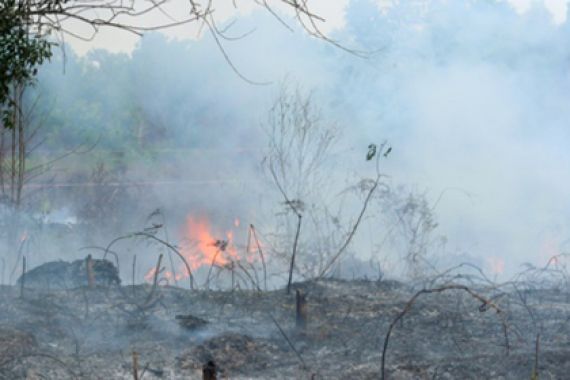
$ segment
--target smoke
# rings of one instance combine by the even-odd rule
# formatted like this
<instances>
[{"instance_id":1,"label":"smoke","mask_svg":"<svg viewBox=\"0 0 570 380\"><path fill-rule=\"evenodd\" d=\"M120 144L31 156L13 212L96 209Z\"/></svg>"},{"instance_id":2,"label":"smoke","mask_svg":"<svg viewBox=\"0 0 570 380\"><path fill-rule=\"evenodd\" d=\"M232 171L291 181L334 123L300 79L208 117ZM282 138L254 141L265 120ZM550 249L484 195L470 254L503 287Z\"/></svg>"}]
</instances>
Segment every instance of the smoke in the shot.
<instances>
[{"instance_id":1,"label":"smoke","mask_svg":"<svg viewBox=\"0 0 570 380\"><path fill-rule=\"evenodd\" d=\"M451 245L479 258L503 258L507 270L515 271L521 262L543 263L551 252L544 252L544 245L556 241L558 253L567 237L569 211L565 201L569 195L564 173L570 158L564 144L568 139L566 99L568 95L568 24L556 25L547 11L537 4L524 14L518 14L504 2L432 1L420 9L412 2L396 5L388 11L375 17L375 33L364 32L371 9L367 2L359 2L349 10L348 25L356 25L353 35L363 44L381 46L377 57L365 73L358 69L359 80L344 93L363 94L348 101L353 107L367 110L359 123L367 126L365 137L384 132L397 148L389 170L394 177L429 189L433 198L448 188L459 188L461 192L448 192L437 209L442 228Z\"/></svg>"},{"instance_id":2,"label":"smoke","mask_svg":"<svg viewBox=\"0 0 570 380\"><path fill-rule=\"evenodd\" d=\"M49 149L68 149L83 140L100 138L98 149L82 161L109 160L109 152L119 151L131 158L123 174L135 183L150 179L162 185L141 188L134 196L136 206L116 211L125 217L120 228L128 232L157 206L168 215L175 235L189 215L205 215L224 231L238 216L245 225L269 220L281 196L259 169L267 140L262 124L284 80L312 91L325 117L342 129L342 141L332 158L331 189L337 190L369 170L364 159L367 144L387 139L394 149L382 168L393 185L406 184L426 193L431 205L444 193L436 208L439 234L446 236L448 244L443 252L451 262L460 253L491 270L503 261L506 273L516 271L521 262L543 263L549 256L563 250L568 233L570 187L566 175L570 162L567 100L569 93L569 24L555 23L544 5L536 3L522 14L503 1L401 1L382 8L372 1L355 0L347 4L344 27L332 33L334 38L349 48L373 53L365 60L308 36L297 28L292 33L265 12L254 12L240 19L231 32L238 35L256 28L250 35L237 41L222 41L233 66L249 80L269 84L253 85L240 78L226 61L210 35L191 42L171 39L156 33L144 37L129 56L97 50L78 58L68 49L65 65L61 56L43 68L35 92L41 95L41 108L49 115L46 122ZM354 246L358 256L367 260L392 221L376 217L361 230ZM374 251L376 260L395 252ZM359 210L346 210L347 220Z\"/></svg>"}]
</instances>

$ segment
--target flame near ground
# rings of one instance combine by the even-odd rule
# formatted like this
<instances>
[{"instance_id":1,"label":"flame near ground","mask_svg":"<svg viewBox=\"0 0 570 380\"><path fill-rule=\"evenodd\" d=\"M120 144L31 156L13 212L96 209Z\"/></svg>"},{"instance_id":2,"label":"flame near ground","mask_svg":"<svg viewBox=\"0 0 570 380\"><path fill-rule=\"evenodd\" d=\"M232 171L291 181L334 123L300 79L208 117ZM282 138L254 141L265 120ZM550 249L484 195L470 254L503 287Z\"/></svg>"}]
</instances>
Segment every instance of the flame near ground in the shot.
<instances>
[{"instance_id":1,"label":"flame near ground","mask_svg":"<svg viewBox=\"0 0 570 380\"><path fill-rule=\"evenodd\" d=\"M240 230L241 224L239 218L235 218L229 230L224 230L214 227L208 218L189 215L186 219L180 235L180 253L184 256L193 273L203 268L229 268L236 264L245 263L252 265L260 259L256 254L258 247L251 243L251 230L248 230L247 240L244 249L239 249L235 241L236 232L244 232ZM181 263L175 272L165 270L161 275L169 282L176 281L188 278L189 274L185 266ZM144 277L146 281L152 282L156 273L156 268L151 268Z\"/></svg>"}]
</instances>

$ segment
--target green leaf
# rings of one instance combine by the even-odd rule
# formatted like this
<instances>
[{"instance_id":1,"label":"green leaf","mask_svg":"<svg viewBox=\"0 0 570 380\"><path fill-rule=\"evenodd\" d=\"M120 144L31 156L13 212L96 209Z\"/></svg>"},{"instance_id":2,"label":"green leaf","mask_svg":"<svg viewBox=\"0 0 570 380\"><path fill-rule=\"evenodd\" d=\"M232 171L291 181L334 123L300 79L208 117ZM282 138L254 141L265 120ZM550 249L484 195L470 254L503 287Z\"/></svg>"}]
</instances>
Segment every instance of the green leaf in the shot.
<instances>
[{"instance_id":1,"label":"green leaf","mask_svg":"<svg viewBox=\"0 0 570 380\"><path fill-rule=\"evenodd\" d=\"M368 147L368 152L366 158L367 161L369 161L375 156L377 151L377 147L376 144L370 144Z\"/></svg>"}]
</instances>

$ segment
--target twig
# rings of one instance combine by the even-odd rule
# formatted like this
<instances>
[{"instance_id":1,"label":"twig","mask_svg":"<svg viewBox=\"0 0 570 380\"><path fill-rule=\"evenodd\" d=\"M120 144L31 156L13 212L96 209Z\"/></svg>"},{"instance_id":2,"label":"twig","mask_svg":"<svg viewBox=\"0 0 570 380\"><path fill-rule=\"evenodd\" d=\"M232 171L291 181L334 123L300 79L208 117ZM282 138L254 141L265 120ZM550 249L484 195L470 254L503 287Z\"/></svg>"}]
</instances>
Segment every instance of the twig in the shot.
<instances>
[{"instance_id":1,"label":"twig","mask_svg":"<svg viewBox=\"0 0 570 380\"><path fill-rule=\"evenodd\" d=\"M212 270L216 262L216 260L218 256L221 251L219 248L214 255L207 275L206 284L206 289L210 290L209 289L210 278L212 271Z\"/></svg>"},{"instance_id":2,"label":"twig","mask_svg":"<svg viewBox=\"0 0 570 380\"><path fill-rule=\"evenodd\" d=\"M501 313L502 311L498 306L491 301L476 293L469 288L463 285L448 285L440 288L424 289L417 292L408 302L403 309L392 322L389 327L384 342L381 363L381 380L385 380L385 363L389 340L393 329L396 325L411 309L413 305L420 296L424 294L440 293L449 290L461 290L466 292L474 298L483 303L483 306L494 309L497 313ZM508 335L506 323L502 319L506 342L507 355L509 351Z\"/></svg>"},{"instance_id":3,"label":"twig","mask_svg":"<svg viewBox=\"0 0 570 380\"><path fill-rule=\"evenodd\" d=\"M86 259L86 270L87 276L88 288L91 289L94 287L95 283L95 277L93 271L93 263L91 254L89 254Z\"/></svg>"},{"instance_id":4,"label":"twig","mask_svg":"<svg viewBox=\"0 0 570 380\"><path fill-rule=\"evenodd\" d=\"M539 357L540 345L540 334L537 334L536 338L535 349L535 358L533 372L531 376L531 380L537 380L539 379L538 368Z\"/></svg>"},{"instance_id":5,"label":"twig","mask_svg":"<svg viewBox=\"0 0 570 380\"><path fill-rule=\"evenodd\" d=\"M358 228L362 220L367 209L369 203L374 193L380 184L380 180L382 176L379 169L379 161L382 156L386 157L386 153L383 154L384 147L388 143L384 142L379 148L376 154L376 177L373 184L368 193L365 199L361 210L356 221L353 226L344 243L343 244L332 258L319 273L318 278L324 277L328 271L332 266L338 259L349 245L355 235Z\"/></svg>"},{"instance_id":6,"label":"twig","mask_svg":"<svg viewBox=\"0 0 570 380\"><path fill-rule=\"evenodd\" d=\"M135 295L135 285L136 267L136 263L137 257L136 253L133 257L132 272L132 280L133 298Z\"/></svg>"},{"instance_id":7,"label":"twig","mask_svg":"<svg viewBox=\"0 0 570 380\"><path fill-rule=\"evenodd\" d=\"M150 292L146 300L145 304L147 304L151 301L154 294L158 285L158 277L161 271L161 262L163 258L163 254L160 254L157 263L153 277L153 284Z\"/></svg>"},{"instance_id":8,"label":"twig","mask_svg":"<svg viewBox=\"0 0 570 380\"><path fill-rule=\"evenodd\" d=\"M253 224L250 224L250 228L253 236L255 240L262 263L264 274L264 288L266 292L267 290L267 273L266 264L264 256L261 245L259 242L255 228Z\"/></svg>"},{"instance_id":9,"label":"twig","mask_svg":"<svg viewBox=\"0 0 570 380\"><path fill-rule=\"evenodd\" d=\"M172 251L178 256L185 266L188 273L190 289L194 289L194 280L192 271L187 261L183 255L178 251L178 249L171 244L153 235L146 232L137 232L126 235L118 237L111 241L104 250L103 258L105 258L107 254L112 252L110 249L113 245L119 241L139 237L145 237L154 240L170 249Z\"/></svg>"},{"instance_id":10,"label":"twig","mask_svg":"<svg viewBox=\"0 0 570 380\"><path fill-rule=\"evenodd\" d=\"M24 294L25 281L26 269L26 256L23 256L22 259L22 273L20 285L20 297L23 298Z\"/></svg>"},{"instance_id":11,"label":"twig","mask_svg":"<svg viewBox=\"0 0 570 380\"><path fill-rule=\"evenodd\" d=\"M302 357L298 351L288 337L280 325L276 320L270 313L269 315L273 322L279 330L282 335L288 344L294 352L302 364L304 368L307 368L306 364Z\"/></svg>"}]
</instances>

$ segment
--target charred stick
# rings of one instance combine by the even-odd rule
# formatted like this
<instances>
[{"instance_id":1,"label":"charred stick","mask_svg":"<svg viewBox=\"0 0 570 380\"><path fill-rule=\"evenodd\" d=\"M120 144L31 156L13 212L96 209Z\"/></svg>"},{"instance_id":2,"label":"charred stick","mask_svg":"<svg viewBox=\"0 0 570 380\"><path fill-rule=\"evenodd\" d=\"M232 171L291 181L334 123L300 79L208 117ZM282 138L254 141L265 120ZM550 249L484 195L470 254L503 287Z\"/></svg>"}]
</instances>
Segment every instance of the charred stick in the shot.
<instances>
[{"instance_id":1,"label":"charred stick","mask_svg":"<svg viewBox=\"0 0 570 380\"><path fill-rule=\"evenodd\" d=\"M269 315L273 322L276 326L288 344L294 352L302 364L304 368L307 368L306 364L303 359L298 350L297 350L280 325L276 320L270 313Z\"/></svg>"},{"instance_id":2,"label":"charred stick","mask_svg":"<svg viewBox=\"0 0 570 380\"><path fill-rule=\"evenodd\" d=\"M462 290L466 292L471 296L484 304L490 309L494 309L498 314L502 312L500 308L490 300L476 293L466 286L462 285L449 285L439 288L423 289L417 292L408 302L403 309L390 324L384 341L381 362L381 380L385 380L385 363L389 340L392 332L398 322L402 320L405 315L409 312L416 301L421 295L435 293L440 293L449 290ZM509 351L509 347L507 325L503 319L502 323L505 335L507 355Z\"/></svg>"},{"instance_id":3,"label":"charred stick","mask_svg":"<svg viewBox=\"0 0 570 380\"><path fill-rule=\"evenodd\" d=\"M210 278L213 268L216 262L216 260L218 256L221 251L219 248L214 255L209 269L206 281L206 290L207 288L209 291L209 286Z\"/></svg>"},{"instance_id":4,"label":"charred stick","mask_svg":"<svg viewBox=\"0 0 570 380\"><path fill-rule=\"evenodd\" d=\"M252 284L252 287L255 288L259 291L261 290L255 280L243 265L238 261L237 264L238 266L242 271L248 278Z\"/></svg>"},{"instance_id":5,"label":"charred stick","mask_svg":"<svg viewBox=\"0 0 570 380\"><path fill-rule=\"evenodd\" d=\"M267 270L264 256L261 245L260 245L255 228L253 224L251 224L250 227L251 230L256 243L257 249L258 247L258 252L260 256L262 263L264 274L264 288L267 292Z\"/></svg>"},{"instance_id":6,"label":"charred stick","mask_svg":"<svg viewBox=\"0 0 570 380\"><path fill-rule=\"evenodd\" d=\"M257 288L257 290L261 292L261 290L260 285L259 287L260 282L257 270L253 264L249 262L247 262L253 273L255 278L255 285Z\"/></svg>"},{"instance_id":7,"label":"charred stick","mask_svg":"<svg viewBox=\"0 0 570 380\"><path fill-rule=\"evenodd\" d=\"M153 288L157 288L156 287L158 283L158 277L161 270L161 262L163 258L163 254L160 254L157 263L153 279Z\"/></svg>"},{"instance_id":8,"label":"charred stick","mask_svg":"<svg viewBox=\"0 0 570 380\"><path fill-rule=\"evenodd\" d=\"M287 287L287 294L290 294L290 291L294 266L297 249L298 243L301 227L302 219L302 215L299 213L297 214L298 218L298 222L293 246L293 250L290 265L289 271L289 275Z\"/></svg>"},{"instance_id":9,"label":"charred stick","mask_svg":"<svg viewBox=\"0 0 570 380\"><path fill-rule=\"evenodd\" d=\"M138 353L134 351L132 353L132 358L133 376L134 380L139 380L138 367Z\"/></svg>"},{"instance_id":10,"label":"charred stick","mask_svg":"<svg viewBox=\"0 0 570 380\"><path fill-rule=\"evenodd\" d=\"M155 292L158 285L158 278L161 271L161 262L164 254L160 254L158 259L153 278L153 284L150 292L146 300L145 304L149 304L153 297Z\"/></svg>"},{"instance_id":11,"label":"charred stick","mask_svg":"<svg viewBox=\"0 0 570 380\"><path fill-rule=\"evenodd\" d=\"M20 287L20 297L23 298L24 294L25 281L26 267L26 256L23 256L22 259L22 273Z\"/></svg>"},{"instance_id":12,"label":"charred stick","mask_svg":"<svg viewBox=\"0 0 570 380\"><path fill-rule=\"evenodd\" d=\"M88 288L91 289L94 287L95 283L95 277L93 269L93 263L91 254L89 254L86 259L86 268L87 278Z\"/></svg>"},{"instance_id":13,"label":"charred stick","mask_svg":"<svg viewBox=\"0 0 570 380\"><path fill-rule=\"evenodd\" d=\"M539 357L540 343L540 334L537 334L536 338L535 349L535 356L533 372L531 378L531 380L537 380L539 379L538 368Z\"/></svg>"},{"instance_id":14,"label":"charred stick","mask_svg":"<svg viewBox=\"0 0 570 380\"><path fill-rule=\"evenodd\" d=\"M297 228L293 245L289 274L288 282L286 290L288 295L290 293L290 289L292 281L292 277L297 249L298 242L301 226L302 220L302 216L301 212L297 208L294 202L290 200L281 184L273 167L272 161L269 165L269 168L275 183L284 198L285 202L298 218Z\"/></svg>"},{"instance_id":15,"label":"charred stick","mask_svg":"<svg viewBox=\"0 0 570 380\"><path fill-rule=\"evenodd\" d=\"M301 330L305 330L307 319L307 308L306 295L302 293L298 288L296 291L296 327Z\"/></svg>"},{"instance_id":16,"label":"charred stick","mask_svg":"<svg viewBox=\"0 0 570 380\"><path fill-rule=\"evenodd\" d=\"M23 253L24 245L27 239L22 239L22 240L20 243L18 250L18 254L16 262L10 274L9 281L10 285L12 283L13 279L14 276L17 270L20 259L23 255Z\"/></svg>"},{"instance_id":17,"label":"charred stick","mask_svg":"<svg viewBox=\"0 0 570 380\"><path fill-rule=\"evenodd\" d=\"M231 264L231 289L233 292L235 285L235 263L232 259Z\"/></svg>"},{"instance_id":18,"label":"charred stick","mask_svg":"<svg viewBox=\"0 0 570 380\"><path fill-rule=\"evenodd\" d=\"M137 257L136 253L133 257L132 272L132 284L133 298L135 295L135 286L136 268L136 263Z\"/></svg>"}]
</instances>

